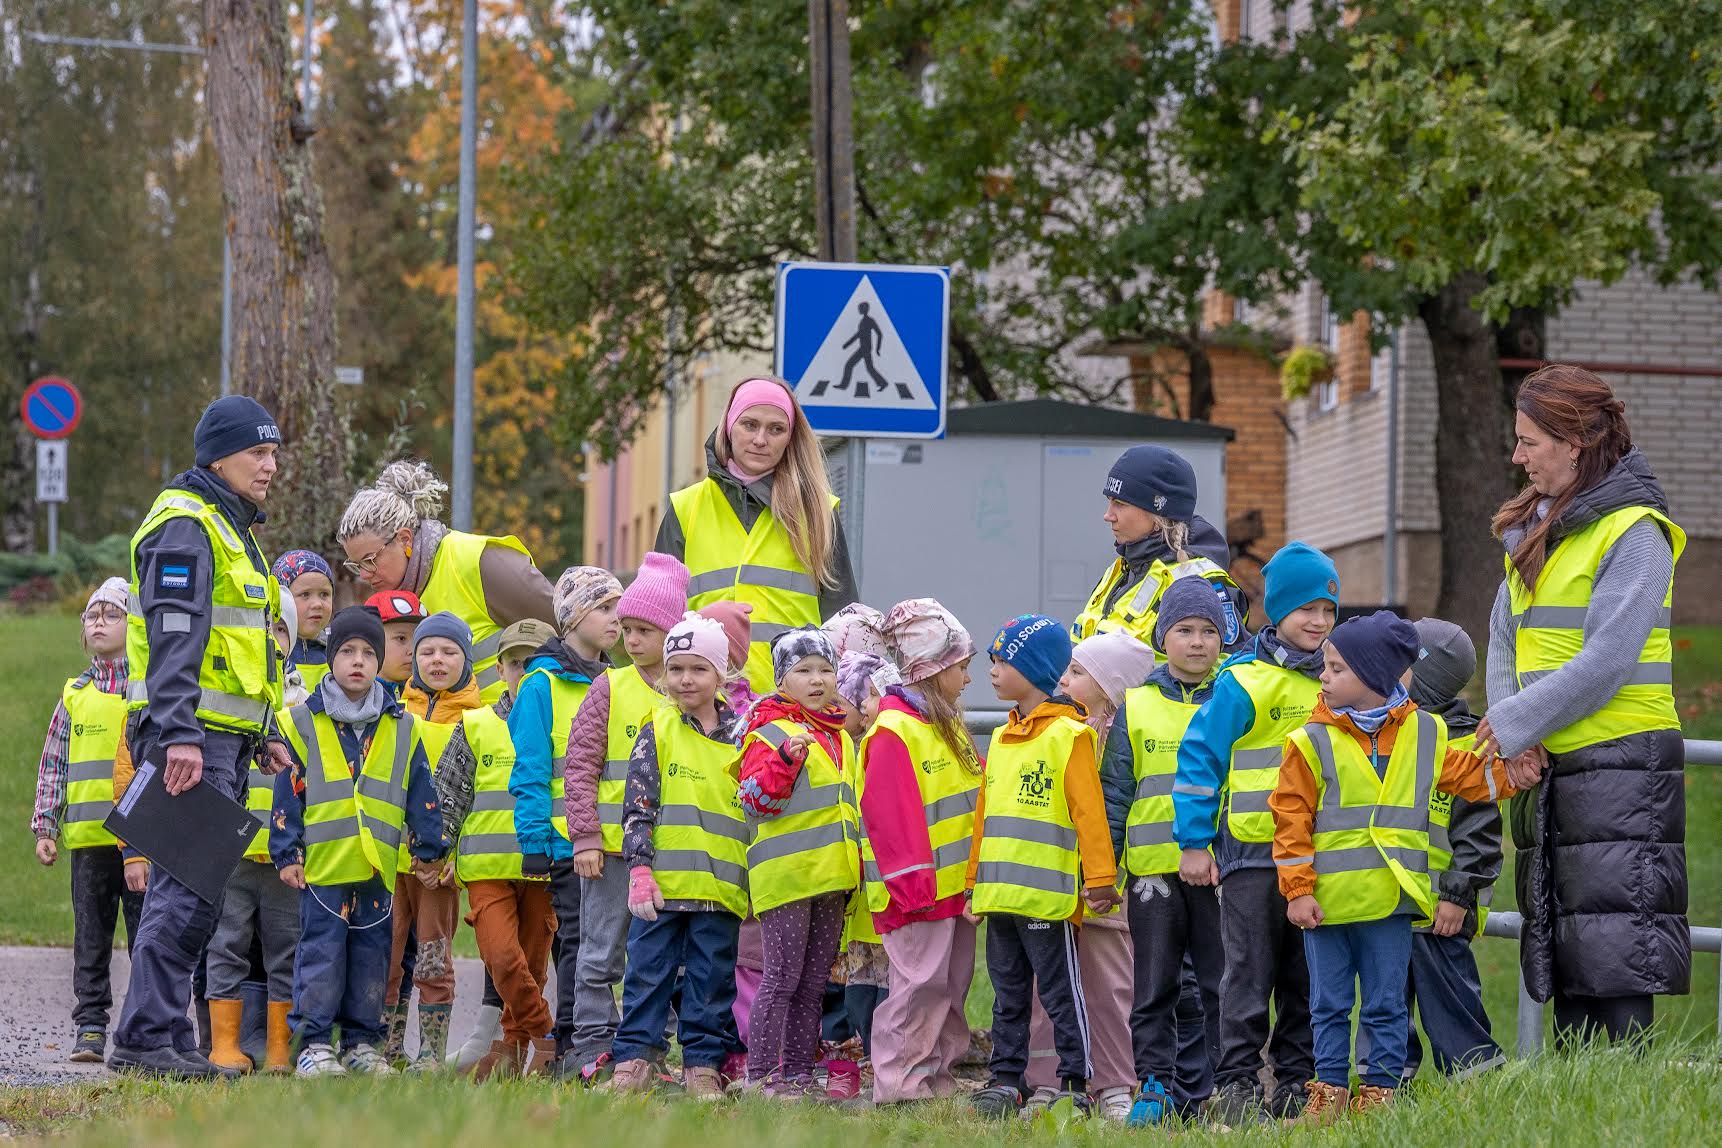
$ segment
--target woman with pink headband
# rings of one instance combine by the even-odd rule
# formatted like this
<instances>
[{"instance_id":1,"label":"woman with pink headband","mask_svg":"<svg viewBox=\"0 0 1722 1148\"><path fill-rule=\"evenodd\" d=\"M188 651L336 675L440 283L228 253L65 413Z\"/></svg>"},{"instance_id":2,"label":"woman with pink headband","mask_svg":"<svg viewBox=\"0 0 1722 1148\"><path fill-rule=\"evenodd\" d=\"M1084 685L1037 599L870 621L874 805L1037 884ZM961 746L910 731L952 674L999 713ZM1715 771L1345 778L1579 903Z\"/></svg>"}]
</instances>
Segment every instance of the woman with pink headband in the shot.
<instances>
[{"instance_id":1,"label":"woman with pink headband","mask_svg":"<svg viewBox=\"0 0 1722 1148\"><path fill-rule=\"evenodd\" d=\"M762 696L774 687L768 646L777 633L818 623L858 598L854 575L818 441L786 383L772 377L752 377L733 388L723 421L707 442L708 477L673 494L653 549L680 558L689 568L688 606L695 610L723 600L751 603L752 630L746 678Z\"/></svg>"}]
</instances>

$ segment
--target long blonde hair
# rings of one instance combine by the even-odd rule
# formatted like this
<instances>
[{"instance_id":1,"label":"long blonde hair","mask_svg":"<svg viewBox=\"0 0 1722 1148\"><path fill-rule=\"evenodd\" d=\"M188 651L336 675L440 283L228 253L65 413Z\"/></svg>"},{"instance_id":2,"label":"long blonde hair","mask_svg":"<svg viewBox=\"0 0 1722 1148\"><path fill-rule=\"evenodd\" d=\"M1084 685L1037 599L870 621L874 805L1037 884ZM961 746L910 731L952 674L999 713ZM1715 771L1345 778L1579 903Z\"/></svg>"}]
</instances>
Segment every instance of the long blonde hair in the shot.
<instances>
[{"instance_id":1,"label":"long blonde hair","mask_svg":"<svg viewBox=\"0 0 1722 1148\"><path fill-rule=\"evenodd\" d=\"M831 491L821 448L787 381L771 376L752 376L737 383L726 401L716 435L715 447L718 461L727 467L735 456L729 439L728 414L738 389L757 378L782 386L792 409L790 441L774 473L771 511L775 520L785 529L797 558L823 589L835 588L839 579L833 563L836 535L835 516L831 506Z\"/></svg>"}]
</instances>

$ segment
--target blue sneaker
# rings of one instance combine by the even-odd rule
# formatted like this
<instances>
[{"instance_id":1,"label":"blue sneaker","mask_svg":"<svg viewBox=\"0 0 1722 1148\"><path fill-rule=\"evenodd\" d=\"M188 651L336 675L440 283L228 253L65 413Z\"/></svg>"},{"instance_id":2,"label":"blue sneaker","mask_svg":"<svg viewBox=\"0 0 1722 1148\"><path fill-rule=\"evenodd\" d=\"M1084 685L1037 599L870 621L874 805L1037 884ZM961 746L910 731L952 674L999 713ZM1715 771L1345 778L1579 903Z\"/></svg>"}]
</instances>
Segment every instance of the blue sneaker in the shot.
<instances>
[{"instance_id":1,"label":"blue sneaker","mask_svg":"<svg viewBox=\"0 0 1722 1148\"><path fill-rule=\"evenodd\" d=\"M1128 1127L1139 1128L1157 1125L1166 1120L1171 1110L1171 1103L1165 1088L1155 1077L1151 1077L1141 1085L1140 1094L1132 1106L1126 1121Z\"/></svg>"}]
</instances>

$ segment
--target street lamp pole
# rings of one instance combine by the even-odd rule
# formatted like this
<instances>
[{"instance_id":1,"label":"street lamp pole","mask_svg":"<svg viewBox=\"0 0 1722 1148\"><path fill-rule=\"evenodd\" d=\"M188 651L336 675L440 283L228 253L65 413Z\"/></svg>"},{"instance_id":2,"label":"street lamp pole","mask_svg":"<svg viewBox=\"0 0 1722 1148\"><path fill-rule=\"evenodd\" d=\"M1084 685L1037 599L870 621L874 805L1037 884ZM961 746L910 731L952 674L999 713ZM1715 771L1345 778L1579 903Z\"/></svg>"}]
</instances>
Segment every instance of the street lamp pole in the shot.
<instances>
[{"instance_id":1,"label":"street lamp pole","mask_svg":"<svg viewBox=\"0 0 1722 1148\"><path fill-rule=\"evenodd\" d=\"M457 247L458 271L454 385L452 526L458 530L471 531L473 518L474 362L474 293L476 165L476 107L478 42L476 0L464 0L462 35L462 91L458 194Z\"/></svg>"}]
</instances>

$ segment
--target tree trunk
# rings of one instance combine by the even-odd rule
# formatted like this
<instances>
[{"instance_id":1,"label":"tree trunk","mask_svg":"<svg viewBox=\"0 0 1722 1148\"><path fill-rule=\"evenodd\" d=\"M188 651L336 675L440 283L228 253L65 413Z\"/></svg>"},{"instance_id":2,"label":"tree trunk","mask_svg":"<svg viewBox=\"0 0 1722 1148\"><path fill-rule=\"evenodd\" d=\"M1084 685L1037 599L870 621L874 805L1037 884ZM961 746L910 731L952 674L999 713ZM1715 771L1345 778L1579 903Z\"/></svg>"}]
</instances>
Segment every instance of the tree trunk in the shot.
<instances>
[{"instance_id":1,"label":"tree trunk","mask_svg":"<svg viewBox=\"0 0 1722 1148\"><path fill-rule=\"evenodd\" d=\"M1204 422L1211 421L1215 400L1212 362L1202 341L1200 330L1192 330L1186 349L1188 362L1189 396L1189 407L1187 416L1190 420Z\"/></svg>"},{"instance_id":2,"label":"tree trunk","mask_svg":"<svg viewBox=\"0 0 1722 1148\"><path fill-rule=\"evenodd\" d=\"M1436 612L1474 635L1486 634L1489 614L1502 573L1502 550L1488 527L1495 510L1518 489L1511 464L1513 415L1510 395L1503 383L1498 364L1497 330L1471 302L1487 283L1481 274L1463 273L1418 307L1431 344L1437 384L1436 480L1441 529L1441 570Z\"/></svg>"},{"instance_id":3,"label":"tree trunk","mask_svg":"<svg viewBox=\"0 0 1722 1148\"><path fill-rule=\"evenodd\" d=\"M233 263L232 385L237 392L252 395L275 415L283 436L282 467L269 499L269 550L303 546L324 552L332 548L334 529L350 490L348 432L338 413L334 387L335 323L334 274L322 233L323 209L304 123L294 138L300 109L295 93L296 61L286 29L283 0L203 0L211 129L220 163Z\"/></svg>"}]
</instances>

